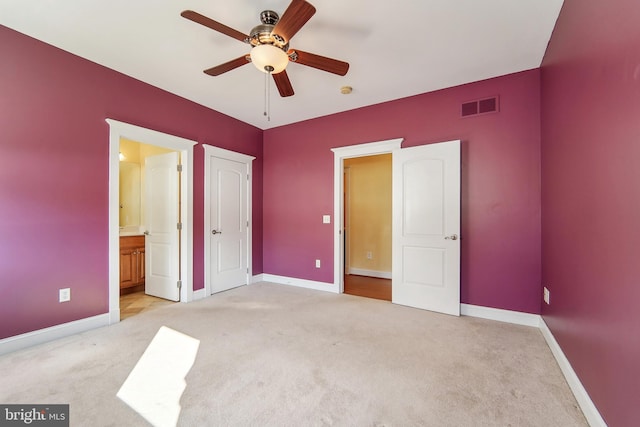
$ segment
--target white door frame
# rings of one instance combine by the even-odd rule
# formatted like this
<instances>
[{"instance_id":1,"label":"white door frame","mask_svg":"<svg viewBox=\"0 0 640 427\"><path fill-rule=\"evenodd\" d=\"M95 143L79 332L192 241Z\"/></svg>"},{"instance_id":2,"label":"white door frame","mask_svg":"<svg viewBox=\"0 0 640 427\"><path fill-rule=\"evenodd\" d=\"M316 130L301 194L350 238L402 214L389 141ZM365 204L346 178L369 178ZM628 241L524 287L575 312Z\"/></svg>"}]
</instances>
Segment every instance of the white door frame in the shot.
<instances>
[{"instance_id":1,"label":"white door frame","mask_svg":"<svg viewBox=\"0 0 640 427\"><path fill-rule=\"evenodd\" d=\"M334 152L334 277L335 293L344 293L344 241L343 237L344 223L344 203L343 199L344 185L344 159L382 154L392 153L396 149L400 149L404 138L393 139L330 149Z\"/></svg>"},{"instance_id":2,"label":"white door frame","mask_svg":"<svg viewBox=\"0 0 640 427\"><path fill-rule=\"evenodd\" d=\"M209 262L211 251L211 245L208 231L212 229L210 215L210 205L211 201L210 180L211 171L209 159L212 157L216 157L245 164L247 167L247 176L248 176L246 193L247 201L247 217L248 221L247 238L247 265L248 269L247 278L247 284L251 283L252 273L252 182L253 178L252 173L252 163L255 157L202 143L205 151L204 161L205 165L204 190L204 264L205 296L211 295L211 270Z\"/></svg>"},{"instance_id":3,"label":"white door frame","mask_svg":"<svg viewBox=\"0 0 640 427\"><path fill-rule=\"evenodd\" d=\"M198 142L110 119L105 119L110 128L109 143L109 289L109 324L120 322L120 311L119 298L120 294L119 221L119 165L120 139L123 138L138 142L162 147L181 152L182 171L181 188L181 216L183 227L180 239L181 252L182 287L180 293L180 301L189 302L193 300L193 169L194 157L193 148Z\"/></svg>"}]
</instances>

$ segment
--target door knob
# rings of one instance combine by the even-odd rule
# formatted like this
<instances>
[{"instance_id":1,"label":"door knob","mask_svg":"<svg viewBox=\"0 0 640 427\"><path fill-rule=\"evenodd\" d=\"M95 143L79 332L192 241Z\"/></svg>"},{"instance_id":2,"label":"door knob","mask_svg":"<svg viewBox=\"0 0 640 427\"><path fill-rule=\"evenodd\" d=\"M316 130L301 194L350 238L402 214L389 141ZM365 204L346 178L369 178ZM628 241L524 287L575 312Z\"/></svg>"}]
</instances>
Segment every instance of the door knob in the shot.
<instances>
[{"instance_id":1,"label":"door knob","mask_svg":"<svg viewBox=\"0 0 640 427\"><path fill-rule=\"evenodd\" d=\"M147 236L151 234L150 233L149 231L144 231L144 233L143 234Z\"/></svg>"},{"instance_id":2,"label":"door knob","mask_svg":"<svg viewBox=\"0 0 640 427\"><path fill-rule=\"evenodd\" d=\"M453 234L450 236L443 237L447 240L457 240L458 238L457 234Z\"/></svg>"},{"instance_id":3,"label":"door knob","mask_svg":"<svg viewBox=\"0 0 640 427\"><path fill-rule=\"evenodd\" d=\"M212 233L213 235L218 234L222 234L222 232L220 231L218 231L214 229L213 231L212 229Z\"/></svg>"}]
</instances>

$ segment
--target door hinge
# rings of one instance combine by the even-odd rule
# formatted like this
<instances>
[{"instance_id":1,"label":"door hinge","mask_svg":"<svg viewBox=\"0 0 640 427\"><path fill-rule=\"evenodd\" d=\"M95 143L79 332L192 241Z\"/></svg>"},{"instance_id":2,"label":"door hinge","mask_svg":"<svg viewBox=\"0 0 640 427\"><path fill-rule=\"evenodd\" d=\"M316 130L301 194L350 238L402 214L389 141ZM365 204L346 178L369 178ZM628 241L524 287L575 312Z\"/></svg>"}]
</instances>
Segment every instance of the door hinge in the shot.
<instances>
[{"instance_id":1,"label":"door hinge","mask_svg":"<svg viewBox=\"0 0 640 427\"><path fill-rule=\"evenodd\" d=\"M183 165L179 164L177 166L177 170L178 172L182 172L183 170Z\"/></svg>"},{"instance_id":2,"label":"door hinge","mask_svg":"<svg viewBox=\"0 0 640 427\"><path fill-rule=\"evenodd\" d=\"M246 224L247 227L249 227L249 221L247 221Z\"/></svg>"},{"instance_id":3,"label":"door hinge","mask_svg":"<svg viewBox=\"0 0 640 427\"><path fill-rule=\"evenodd\" d=\"M181 289L182 285L182 281L180 280L178 280L177 283L177 288L180 289Z\"/></svg>"},{"instance_id":4,"label":"door hinge","mask_svg":"<svg viewBox=\"0 0 640 427\"><path fill-rule=\"evenodd\" d=\"M249 269L247 267L246 271L248 275L249 272Z\"/></svg>"},{"instance_id":5,"label":"door hinge","mask_svg":"<svg viewBox=\"0 0 640 427\"><path fill-rule=\"evenodd\" d=\"M249 181L250 177L249 173L248 175L247 173L247 181Z\"/></svg>"},{"instance_id":6,"label":"door hinge","mask_svg":"<svg viewBox=\"0 0 640 427\"><path fill-rule=\"evenodd\" d=\"M182 230L182 223L177 223L177 228L178 230Z\"/></svg>"}]
</instances>

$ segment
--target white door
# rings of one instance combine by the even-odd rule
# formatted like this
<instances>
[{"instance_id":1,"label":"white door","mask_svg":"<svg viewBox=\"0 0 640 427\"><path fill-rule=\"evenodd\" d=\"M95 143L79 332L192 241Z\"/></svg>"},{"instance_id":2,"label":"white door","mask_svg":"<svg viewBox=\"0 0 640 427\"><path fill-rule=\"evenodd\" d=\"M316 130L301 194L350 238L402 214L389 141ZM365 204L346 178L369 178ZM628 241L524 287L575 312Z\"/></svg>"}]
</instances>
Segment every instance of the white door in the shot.
<instances>
[{"instance_id":1,"label":"white door","mask_svg":"<svg viewBox=\"0 0 640 427\"><path fill-rule=\"evenodd\" d=\"M455 315L460 315L460 140L395 150L393 152L393 227L392 286L392 302L398 304Z\"/></svg>"},{"instance_id":2,"label":"white door","mask_svg":"<svg viewBox=\"0 0 640 427\"><path fill-rule=\"evenodd\" d=\"M146 226L145 251L145 293L173 301L179 301L179 289L178 284L180 255L178 222L179 224L179 174L178 169L179 153L172 152L160 155L145 157L145 222Z\"/></svg>"},{"instance_id":3,"label":"white door","mask_svg":"<svg viewBox=\"0 0 640 427\"><path fill-rule=\"evenodd\" d=\"M248 284L248 198L247 193L248 179L247 164L241 162L210 156L209 160L209 213L210 217L208 223L210 227L208 234L210 253L209 257L210 285L211 293L219 292L243 285Z\"/></svg>"}]
</instances>

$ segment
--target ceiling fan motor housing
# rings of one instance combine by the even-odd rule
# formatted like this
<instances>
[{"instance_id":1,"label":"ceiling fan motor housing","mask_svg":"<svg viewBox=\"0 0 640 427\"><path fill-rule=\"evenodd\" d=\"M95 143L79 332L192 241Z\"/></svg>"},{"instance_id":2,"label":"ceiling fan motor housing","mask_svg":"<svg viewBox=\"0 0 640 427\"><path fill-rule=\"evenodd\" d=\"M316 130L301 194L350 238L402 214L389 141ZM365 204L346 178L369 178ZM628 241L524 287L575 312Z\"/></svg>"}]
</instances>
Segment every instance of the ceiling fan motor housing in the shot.
<instances>
[{"instance_id":1,"label":"ceiling fan motor housing","mask_svg":"<svg viewBox=\"0 0 640 427\"><path fill-rule=\"evenodd\" d=\"M255 47L260 45L267 44L272 45L281 49L286 52L288 50L289 44L285 42L284 38L272 32L279 20L279 16L276 12L269 10L265 10L260 15L260 17L262 24L257 26L252 29L248 38L246 41Z\"/></svg>"}]
</instances>

